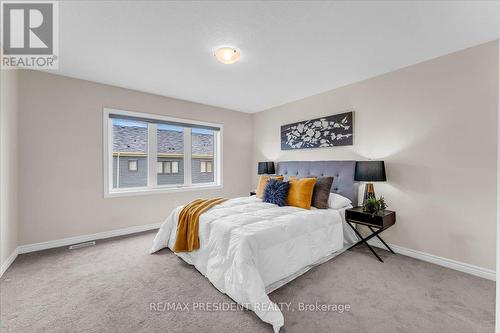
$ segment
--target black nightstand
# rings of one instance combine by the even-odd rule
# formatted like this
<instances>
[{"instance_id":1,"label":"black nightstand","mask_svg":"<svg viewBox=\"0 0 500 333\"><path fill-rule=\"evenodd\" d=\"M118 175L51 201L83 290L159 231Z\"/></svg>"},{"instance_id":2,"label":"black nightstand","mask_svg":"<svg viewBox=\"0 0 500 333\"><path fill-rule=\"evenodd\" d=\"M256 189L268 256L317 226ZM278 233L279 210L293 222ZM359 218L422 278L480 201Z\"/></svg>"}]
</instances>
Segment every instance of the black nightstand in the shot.
<instances>
[{"instance_id":1,"label":"black nightstand","mask_svg":"<svg viewBox=\"0 0 500 333\"><path fill-rule=\"evenodd\" d=\"M356 244L352 245L349 249L351 249L360 244L364 243L377 258L382 262L384 261L380 257L367 242L369 240L374 237L378 238L390 252L394 254L394 252L383 240L379 235L382 232L396 223L396 214L394 211L386 210L374 216L370 213L364 212L362 207L354 207L345 211L345 215L347 223L354 231L360 239ZM364 238L362 237L353 224L358 224L366 226L371 230L372 234Z\"/></svg>"},{"instance_id":2,"label":"black nightstand","mask_svg":"<svg viewBox=\"0 0 500 333\"><path fill-rule=\"evenodd\" d=\"M256 195L256 192L251 191L250 194L250 196L255 195Z\"/></svg>"}]
</instances>

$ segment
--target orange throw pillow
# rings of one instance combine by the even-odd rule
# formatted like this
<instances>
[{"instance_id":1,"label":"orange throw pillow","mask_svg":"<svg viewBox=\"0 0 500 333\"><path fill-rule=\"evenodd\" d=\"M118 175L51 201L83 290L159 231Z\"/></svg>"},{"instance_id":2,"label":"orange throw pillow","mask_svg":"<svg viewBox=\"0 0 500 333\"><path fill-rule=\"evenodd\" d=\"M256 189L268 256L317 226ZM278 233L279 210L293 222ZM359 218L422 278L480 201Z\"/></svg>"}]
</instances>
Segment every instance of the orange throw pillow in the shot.
<instances>
[{"instance_id":1,"label":"orange throw pillow","mask_svg":"<svg viewBox=\"0 0 500 333\"><path fill-rule=\"evenodd\" d=\"M310 209L314 189L316 182L317 178L303 178L289 177L289 189L287 201L289 206L294 206L306 209Z\"/></svg>"},{"instance_id":2,"label":"orange throw pillow","mask_svg":"<svg viewBox=\"0 0 500 333\"><path fill-rule=\"evenodd\" d=\"M264 190L268 182L271 178L274 179L281 181L283 181L284 177L282 176L275 176L265 175L261 175L260 178L258 187L256 190L256 197L258 198L262 198L263 196Z\"/></svg>"}]
</instances>

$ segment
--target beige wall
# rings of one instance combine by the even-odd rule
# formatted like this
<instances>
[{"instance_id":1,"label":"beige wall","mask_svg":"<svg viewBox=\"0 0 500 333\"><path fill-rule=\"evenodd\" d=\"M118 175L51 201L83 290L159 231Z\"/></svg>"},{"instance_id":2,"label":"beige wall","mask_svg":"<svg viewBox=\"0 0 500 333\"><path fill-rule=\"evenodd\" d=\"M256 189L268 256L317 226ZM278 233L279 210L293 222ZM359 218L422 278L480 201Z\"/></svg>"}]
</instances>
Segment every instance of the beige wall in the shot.
<instances>
[{"instance_id":1,"label":"beige wall","mask_svg":"<svg viewBox=\"0 0 500 333\"><path fill-rule=\"evenodd\" d=\"M22 96L20 101L19 182L20 244L27 244L89 234L133 226L162 222L175 206L201 196L222 196L231 197L247 195L251 187L250 174L253 169L251 156L252 140L251 115L208 106L70 78L30 71L21 71L19 79ZM189 119L220 123L224 124L223 143L223 189L115 198L103 199L103 160L102 113L104 107L166 115Z\"/></svg>"},{"instance_id":2,"label":"beige wall","mask_svg":"<svg viewBox=\"0 0 500 333\"><path fill-rule=\"evenodd\" d=\"M254 137L253 167L259 160L345 160L382 159L386 161L388 182L375 185L376 193L385 197L390 209L397 210L397 225L385 232L385 240L400 246L495 270L497 145L498 61L498 42L491 42L393 72L255 114L253 119ZM290 151L280 151L280 125L296 121L348 111L355 110L355 141L354 146ZM254 188L258 178L252 168Z\"/></svg>"},{"instance_id":3,"label":"beige wall","mask_svg":"<svg viewBox=\"0 0 500 333\"><path fill-rule=\"evenodd\" d=\"M248 190L256 185L256 162L262 160L312 160L385 159L389 182L376 184L377 193L385 196L391 208L398 212L398 224L386 232L386 239L394 244L491 269L495 269L495 242L498 75L498 47L496 42L482 45L295 102L251 115L105 85L38 72L19 71L19 88L22 94L19 107L19 244L27 244L161 222L173 207L199 196L220 195L230 197L248 195ZM102 124L102 107L146 112L224 124L224 189L199 192L187 192L103 199ZM346 111L355 110L355 146L281 152L279 141L279 126L286 123ZM15 244L16 237L6 236L2 233L2 244Z\"/></svg>"},{"instance_id":4,"label":"beige wall","mask_svg":"<svg viewBox=\"0 0 500 333\"><path fill-rule=\"evenodd\" d=\"M17 71L11 70L1 70L0 73L0 265L4 264L9 256L14 252L17 246L18 238L18 193L17 178L18 160L17 156L18 142L18 75Z\"/></svg>"}]
</instances>

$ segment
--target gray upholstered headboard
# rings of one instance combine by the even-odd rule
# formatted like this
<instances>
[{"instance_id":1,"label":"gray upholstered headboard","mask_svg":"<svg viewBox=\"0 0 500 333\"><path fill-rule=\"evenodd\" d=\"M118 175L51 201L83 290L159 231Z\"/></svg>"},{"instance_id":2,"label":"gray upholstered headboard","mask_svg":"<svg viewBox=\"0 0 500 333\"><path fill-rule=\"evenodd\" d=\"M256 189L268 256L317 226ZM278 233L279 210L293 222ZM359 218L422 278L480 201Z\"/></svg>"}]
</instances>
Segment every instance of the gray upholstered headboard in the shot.
<instances>
[{"instance_id":1,"label":"gray upholstered headboard","mask_svg":"<svg viewBox=\"0 0 500 333\"><path fill-rule=\"evenodd\" d=\"M285 176L285 181L290 176L304 177L311 176L315 176L320 177L325 176L333 176L334 180L332 185L331 192L337 193L348 198L352 201L353 206L356 206L358 201L358 184L354 181L355 161L285 161L277 163L277 174Z\"/></svg>"}]
</instances>

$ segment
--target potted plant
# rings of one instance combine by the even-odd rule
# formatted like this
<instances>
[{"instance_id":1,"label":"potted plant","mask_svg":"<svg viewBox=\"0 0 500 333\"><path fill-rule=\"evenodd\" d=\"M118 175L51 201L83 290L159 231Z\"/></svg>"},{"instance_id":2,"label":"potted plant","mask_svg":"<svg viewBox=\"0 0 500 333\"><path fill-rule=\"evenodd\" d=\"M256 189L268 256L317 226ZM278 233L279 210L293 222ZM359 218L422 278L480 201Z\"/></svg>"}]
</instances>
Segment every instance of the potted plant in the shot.
<instances>
[{"instance_id":1,"label":"potted plant","mask_svg":"<svg viewBox=\"0 0 500 333\"><path fill-rule=\"evenodd\" d=\"M380 196L378 199L375 197L368 197L365 201L363 205L363 211L371 213L373 217L381 212L387 208L387 206L383 197L384 196Z\"/></svg>"}]
</instances>

